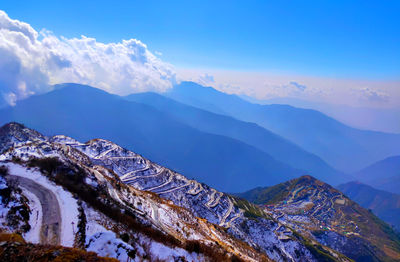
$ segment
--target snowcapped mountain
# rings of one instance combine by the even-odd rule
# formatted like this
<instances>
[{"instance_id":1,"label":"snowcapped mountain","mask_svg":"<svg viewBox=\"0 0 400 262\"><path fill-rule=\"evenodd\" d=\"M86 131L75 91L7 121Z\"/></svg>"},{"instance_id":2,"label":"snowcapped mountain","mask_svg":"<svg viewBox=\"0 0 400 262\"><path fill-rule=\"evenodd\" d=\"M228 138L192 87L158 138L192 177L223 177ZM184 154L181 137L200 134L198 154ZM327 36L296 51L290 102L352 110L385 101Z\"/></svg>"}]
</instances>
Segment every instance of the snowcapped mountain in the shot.
<instances>
[{"instance_id":1,"label":"snowcapped mountain","mask_svg":"<svg viewBox=\"0 0 400 262\"><path fill-rule=\"evenodd\" d=\"M153 162L108 140L96 139L83 143L62 135L47 137L16 123L11 123L1 128L0 166L4 165L2 179L2 188L16 188L13 194L19 194L12 205L25 207L25 215L13 220L22 222L12 226L7 214L1 218L3 231L21 233L27 241L37 243L59 244L93 251L102 256L113 257L123 261L152 261L157 259L171 261L352 261L340 252L340 248L330 244L332 239L349 237L342 234L321 238L313 234L310 228L300 227L295 222L287 223L281 220L278 214L285 213L287 217L290 212L278 207L275 212L234 196L221 192ZM10 204L2 200L3 213L10 213ZM320 187L320 194L326 194L330 188ZM51 200L55 205L45 205Z\"/></svg>"}]
</instances>

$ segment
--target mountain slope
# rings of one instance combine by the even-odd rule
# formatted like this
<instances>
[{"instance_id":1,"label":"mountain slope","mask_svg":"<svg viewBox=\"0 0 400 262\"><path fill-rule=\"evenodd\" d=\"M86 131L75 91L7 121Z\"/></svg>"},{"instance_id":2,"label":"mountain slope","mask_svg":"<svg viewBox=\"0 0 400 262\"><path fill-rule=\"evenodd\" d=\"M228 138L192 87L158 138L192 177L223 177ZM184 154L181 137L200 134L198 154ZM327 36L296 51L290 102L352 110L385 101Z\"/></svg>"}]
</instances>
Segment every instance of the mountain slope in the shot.
<instances>
[{"instance_id":1,"label":"mountain slope","mask_svg":"<svg viewBox=\"0 0 400 262\"><path fill-rule=\"evenodd\" d=\"M303 172L277 161L265 152L239 141L227 137L205 133L183 124L154 108L143 104L126 101L119 97L91 87L71 84L65 84L53 91L43 95L34 96L20 102L15 106L0 110L0 123L5 123L11 121L18 121L28 125L47 135L62 133L83 141L96 137L100 137L114 141L127 148L135 150L159 163L174 169L198 180L207 183L225 191L239 191L248 189L257 185L270 185L302 174Z\"/></svg>"},{"instance_id":2,"label":"mountain slope","mask_svg":"<svg viewBox=\"0 0 400 262\"><path fill-rule=\"evenodd\" d=\"M309 231L321 243L341 252L356 261L398 261L400 257L400 238L389 226L367 210L357 204L332 187L310 176L305 176L266 188L259 188L237 195L264 206L266 212L286 226L293 226L299 231Z\"/></svg>"},{"instance_id":3,"label":"mountain slope","mask_svg":"<svg viewBox=\"0 0 400 262\"><path fill-rule=\"evenodd\" d=\"M308 174L316 176L320 179L328 183L337 184L341 181L346 181L346 177L328 165L320 158L301 149L301 148L287 140L255 124L246 122L240 121L228 116L213 113L197 108L183 104L155 93L140 93L130 95L124 98L128 100L146 104L152 106L165 113L177 120L201 131L233 138L255 147L267 153L276 159L298 169L305 170Z\"/></svg>"},{"instance_id":4,"label":"mountain slope","mask_svg":"<svg viewBox=\"0 0 400 262\"><path fill-rule=\"evenodd\" d=\"M370 185L376 188L391 192L393 193L400 194L400 156L393 156L384 159L362 169L354 174L354 177L366 184Z\"/></svg>"},{"instance_id":5,"label":"mountain slope","mask_svg":"<svg viewBox=\"0 0 400 262\"><path fill-rule=\"evenodd\" d=\"M242 120L255 123L295 143L307 151L320 157L333 167L346 172L352 172L383 158L400 153L400 135L361 130L349 127L315 110L302 109L284 105L263 105L253 104L233 95L229 95L218 91L210 87L204 87L191 82L183 82L164 94L180 102L217 113L223 113Z\"/></svg>"},{"instance_id":6,"label":"mountain slope","mask_svg":"<svg viewBox=\"0 0 400 262\"><path fill-rule=\"evenodd\" d=\"M0 154L1 177L0 175L1 195L0 211L8 215L0 218L0 230L16 233L20 227L29 242L35 239L27 227L18 226L17 216L11 216L13 206L28 206L28 209L35 210L35 193L9 181L9 177L17 177L37 183L56 196L61 212L61 222L44 228L60 227L60 232L55 235L63 246L78 247L95 252L103 256L114 257L121 261L132 259L136 261L155 261L159 260L178 261L228 261L232 260L247 261L270 261L267 257L246 244L232 237L221 228L195 216L187 209L177 206L153 193L141 190L123 183L113 171L97 164L97 159L105 161L109 157L102 153L100 158L91 158L91 152L84 153L59 141L70 142L75 140L62 136L52 138L21 141ZM35 220L36 212L27 212L19 220L28 221L33 229L37 223L45 224L45 212L38 210L42 215L42 219ZM31 131L20 125L10 124L15 127L7 136L11 142L14 137ZM42 204L42 208L54 209L54 205ZM6 192L11 192L10 197L6 198Z\"/></svg>"},{"instance_id":7,"label":"mountain slope","mask_svg":"<svg viewBox=\"0 0 400 262\"><path fill-rule=\"evenodd\" d=\"M79 212L79 217L72 223L73 227L62 227L62 231L78 231L74 242L81 243L82 239L86 239L86 248L101 255L109 250L119 249L113 254L121 261L126 261L128 257L118 257L122 254L148 260L164 259L168 261L271 261L318 261L321 256L330 261L351 261L343 255L318 243L312 239L307 239L300 233L295 233L267 215L260 209L246 201L240 200L197 182L156 164L107 140L97 139L82 143L65 136L60 135L43 140L20 141L0 154L0 160L9 170L9 175L15 175L33 179L50 189L57 187L56 194L73 194L77 200L69 200L75 203L61 209L64 222L74 210ZM6 137L12 142L17 133L32 133L26 128L18 124ZM285 234L276 229L285 230Z\"/></svg>"},{"instance_id":8,"label":"mountain slope","mask_svg":"<svg viewBox=\"0 0 400 262\"><path fill-rule=\"evenodd\" d=\"M357 182L350 182L345 184L339 185L337 188L346 195L353 200L365 208L370 209L380 218L389 224L394 226L398 232L400 229L400 195L387 192L382 190L378 190L370 186Z\"/></svg>"}]
</instances>

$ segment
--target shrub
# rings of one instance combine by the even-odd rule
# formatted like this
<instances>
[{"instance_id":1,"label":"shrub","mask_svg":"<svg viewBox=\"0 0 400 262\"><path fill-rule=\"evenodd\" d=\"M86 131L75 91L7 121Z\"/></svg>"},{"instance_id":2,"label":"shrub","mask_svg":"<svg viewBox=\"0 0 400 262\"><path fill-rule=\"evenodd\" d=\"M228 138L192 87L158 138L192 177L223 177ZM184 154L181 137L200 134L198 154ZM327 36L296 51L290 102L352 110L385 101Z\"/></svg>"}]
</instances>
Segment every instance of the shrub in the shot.
<instances>
[{"instance_id":1,"label":"shrub","mask_svg":"<svg viewBox=\"0 0 400 262\"><path fill-rule=\"evenodd\" d=\"M16 233L6 234L8 233L0 233L0 242L6 241L7 242L14 242L25 243L25 241L21 235Z\"/></svg>"},{"instance_id":2,"label":"shrub","mask_svg":"<svg viewBox=\"0 0 400 262\"><path fill-rule=\"evenodd\" d=\"M9 171L7 167L3 165L1 166L0 167L0 176L3 177L4 177L9 174Z\"/></svg>"},{"instance_id":3,"label":"shrub","mask_svg":"<svg viewBox=\"0 0 400 262\"><path fill-rule=\"evenodd\" d=\"M53 174L57 169L58 167L62 165L62 164L58 158L53 157L51 158L43 158L37 159L39 158L33 158L29 161L28 166L31 167L39 167L40 171L49 175Z\"/></svg>"}]
</instances>

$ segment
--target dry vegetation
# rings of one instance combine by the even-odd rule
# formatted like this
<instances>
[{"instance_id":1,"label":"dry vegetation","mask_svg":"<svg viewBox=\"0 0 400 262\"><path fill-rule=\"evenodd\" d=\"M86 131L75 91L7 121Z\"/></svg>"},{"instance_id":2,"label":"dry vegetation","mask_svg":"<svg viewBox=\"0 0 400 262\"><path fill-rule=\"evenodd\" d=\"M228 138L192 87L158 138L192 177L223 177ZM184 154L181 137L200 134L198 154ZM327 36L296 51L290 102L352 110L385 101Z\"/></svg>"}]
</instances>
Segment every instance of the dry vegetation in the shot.
<instances>
[{"instance_id":1,"label":"dry vegetation","mask_svg":"<svg viewBox=\"0 0 400 262\"><path fill-rule=\"evenodd\" d=\"M8 234L0 233L0 261L15 262L48 262L52 261L57 262L67 261L74 262L82 261L93 262L117 262L118 260L110 258L106 258L98 257L96 253L92 252L87 252L83 250L74 248L69 248L57 246L41 245L32 244L26 243L22 237L18 234Z\"/></svg>"}]
</instances>

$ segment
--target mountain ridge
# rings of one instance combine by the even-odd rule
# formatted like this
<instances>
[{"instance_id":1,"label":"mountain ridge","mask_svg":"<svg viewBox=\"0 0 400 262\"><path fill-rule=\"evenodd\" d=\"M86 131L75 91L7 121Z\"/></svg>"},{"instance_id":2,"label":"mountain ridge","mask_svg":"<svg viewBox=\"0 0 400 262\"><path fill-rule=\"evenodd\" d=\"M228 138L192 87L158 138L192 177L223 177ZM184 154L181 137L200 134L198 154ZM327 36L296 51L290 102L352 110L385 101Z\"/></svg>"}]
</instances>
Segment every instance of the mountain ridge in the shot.
<instances>
[{"instance_id":1,"label":"mountain ridge","mask_svg":"<svg viewBox=\"0 0 400 262\"><path fill-rule=\"evenodd\" d=\"M364 168L353 174L356 179L362 182L375 188L397 194L400 194L400 156L391 156L376 162Z\"/></svg>"},{"instance_id":2,"label":"mountain ridge","mask_svg":"<svg viewBox=\"0 0 400 262\"><path fill-rule=\"evenodd\" d=\"M391 227L382 221L372 213L361 207L338 190L329 185L318 180L310 176L304 176L267 188L257 188L243 193L235 194L239 197L242 197L254 203L265 207L265 211L282 223L286 225L292 225L299 230L308 230L322 243L341 252L356 261L395 261L400 259L400 235L395 233ZM392 251L398 253L392 257ZM347 241L342 237L347 236ZM389 247L394 249L388 250Z\"/></svg>"},{"instance_id":3,"label":"mountain ridge","mask_svg":"<svg viewBox=\"0 0 400 262\"><path fill-rule=\"evenodd\" d=\"M240 121L228 116L217 114L197 108L185 105L156 93L138 93L124 97L128 100L146 104L154 107L180 121L202 131L233 138L255 147L267 153L278 160L296 168L303 170L312 175L318 176L323 175L320 179L326 182L336 184L341 180L345 181L351 179L330 166L317 156L307 152L291 142L269 131L254 123Z\"/></svg>"},{"instance_id":4,"label":"mountain ridge","mask_svg":"<svg viewBox=\"0 0 400 262\"><path fill-rule=\"evenodd\" d=\"M54 135L60 133L66 134L79 140L86 141L94 137L100 137L111 140L126 147L134 150L162 164L212 185L218 187L223 190L232 192L244 187L251 188L257 183L271 184L299 175L304 172L278 161L263 151L232 138L202 132L183 124L154 108L144 104L126 101L119 97L91 87L78 85L67 85L49 93L35 96L19 102L16 106L0 110L0 123L18 121L30 126L48 135ZM242 174L246 174L254 179L245 179ZM229 180L229 184L224 183ZM251 161L252 165L247 164Z\"/></svg>"},{"instance_id":5,"label":"mountain ridge","mask_svg":"<svg viewBox=\"0 0 400 262\"><path fill-rule=\"evenodd\" d=\"M307 151L319 156L329 164L344 172L353 172L367 165L385 157L399 153L400 143L400 135L373 131L367 131L351 128L315 110L297 108L285 105L263 105L253 104L242 99L235 95L230 95L198 85L192 82L183 82L163 94L182 103L218 113L222 112L235 118L242 120L256 123L263 127L288 139Z\"/></svg>"},{"instance_id":6,"label":"mountain ridge","mask_svg":"<svg viewBox=\"0 0 400 262\"><path fill-rule=\"evenodd\" d=\"M357 181L345 183L336 187L350 198L365 208L370 209L380 218L389 224L393 226L400 233L400 195L377 189L370 186Z\"/></svg>"}]
</instances>

